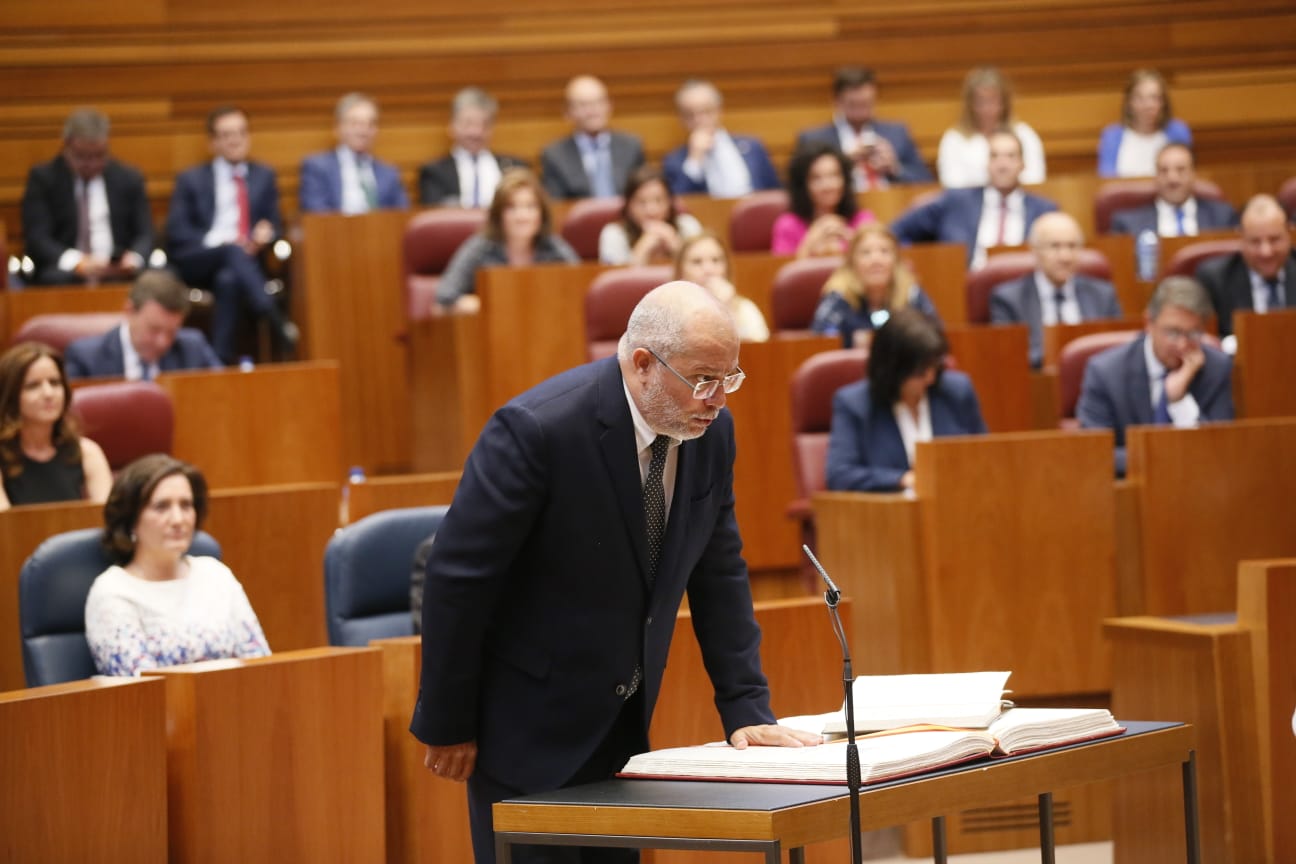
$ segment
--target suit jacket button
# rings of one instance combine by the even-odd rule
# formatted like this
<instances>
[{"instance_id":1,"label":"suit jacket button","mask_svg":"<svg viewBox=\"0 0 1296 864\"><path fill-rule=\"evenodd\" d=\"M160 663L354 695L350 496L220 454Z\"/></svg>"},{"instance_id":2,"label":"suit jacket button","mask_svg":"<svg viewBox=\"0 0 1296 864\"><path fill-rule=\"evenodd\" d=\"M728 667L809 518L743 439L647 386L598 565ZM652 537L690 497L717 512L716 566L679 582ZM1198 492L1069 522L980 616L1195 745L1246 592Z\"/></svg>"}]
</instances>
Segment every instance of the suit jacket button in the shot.
<instances>
[{"instance_id":1,"label":"suit jacket button","mask_svg":"<svg viewBox=\"0 0 1296 864\"><path fill-rule=\"evenodd\" d=\"M623 684L618 684L615 689L615 694L619 697L624 697L627 691L627 687Z\"/></svg>"}]
</instances>

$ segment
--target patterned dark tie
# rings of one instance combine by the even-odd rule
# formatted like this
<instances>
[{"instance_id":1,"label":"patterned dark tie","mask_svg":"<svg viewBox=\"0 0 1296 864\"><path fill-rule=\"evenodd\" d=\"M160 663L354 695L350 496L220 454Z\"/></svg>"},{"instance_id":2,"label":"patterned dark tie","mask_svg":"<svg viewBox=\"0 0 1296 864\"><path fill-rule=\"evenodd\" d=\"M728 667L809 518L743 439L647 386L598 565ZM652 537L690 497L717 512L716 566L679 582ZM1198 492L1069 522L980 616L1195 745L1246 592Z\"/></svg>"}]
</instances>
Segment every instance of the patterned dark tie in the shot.
<instances>
[{"instance_id":1,"label":"patterned dark tie","mask_svg":"<svg viewBox=\"0 0 1296 864\"><path fill-rule=\"evenodd\" d=\"M1169 403L1166 382L1167 372L1163 372L1160 376L1161 388L1160 396L1154 406L1154 413L1153 422L1157 425L1172 425L1172 420L1169 410Z\"/></svg>"},{"instance_id":2,"label":"patterned dark tie","mask_svg":"<svg viewBox=\"0 0 1296 864\"><path fill-rule=\"evenodd\" d=\"M1266 286L1267 294L1267 311L1272 311L1282 307L1280 292L1281 282L1276 276L1272 278L1267 278L1263 280Z\"/></svg>"},{"instance_id":3,"label":"patterned dark tie","mask_svg":"<svg viewBox=\"0 0 1296 864\"><path fill-rule=\"evenodd\" d=\"M671 438L664 435L658 435L651 444L651 459L643 487L643 497L649 558L648 580L651 587L655 579L666 526L666 514L663 478L666 458Z\"/></svg>"}]
</instances>

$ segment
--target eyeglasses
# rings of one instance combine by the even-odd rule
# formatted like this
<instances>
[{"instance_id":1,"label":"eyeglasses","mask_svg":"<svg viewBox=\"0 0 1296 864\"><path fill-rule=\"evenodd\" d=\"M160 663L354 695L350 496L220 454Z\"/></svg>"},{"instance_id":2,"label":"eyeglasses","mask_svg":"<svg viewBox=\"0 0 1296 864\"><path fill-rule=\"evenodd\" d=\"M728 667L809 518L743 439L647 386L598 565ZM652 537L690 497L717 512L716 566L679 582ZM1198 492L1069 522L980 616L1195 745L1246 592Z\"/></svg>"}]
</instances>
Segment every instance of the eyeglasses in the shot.
<instances>
[{"instance_id":1,"label":"eyeglasses","mask_svg":"<svg viewBox=\"0 0 1296 864\"><path fill-rule=\"evenodd\" d=\"M1203 337L1203 331L1199 330L1186 330L1178 328L1158 325L1158 328L1166 339L1176 342L1185 342L1200 343Z\"/></svg>"},{"instance_id":2,"label":"eyeglasses","mask_svg":"<svg viewBox=\"0 0 1296 864\"><path fill-rule=\"evenodd\" d=\"M727 395L736 392L741 386L746 377L744 372L740 368L734 373L718 379L705 379L694 383L676 370L656 353L652 348L644 346L652 355L657 360L683 382L693 390L693 398L700 400L706 400L711 398L716 394L717 390L723 388L723 392Z\"/></svg>"}]
</instances>

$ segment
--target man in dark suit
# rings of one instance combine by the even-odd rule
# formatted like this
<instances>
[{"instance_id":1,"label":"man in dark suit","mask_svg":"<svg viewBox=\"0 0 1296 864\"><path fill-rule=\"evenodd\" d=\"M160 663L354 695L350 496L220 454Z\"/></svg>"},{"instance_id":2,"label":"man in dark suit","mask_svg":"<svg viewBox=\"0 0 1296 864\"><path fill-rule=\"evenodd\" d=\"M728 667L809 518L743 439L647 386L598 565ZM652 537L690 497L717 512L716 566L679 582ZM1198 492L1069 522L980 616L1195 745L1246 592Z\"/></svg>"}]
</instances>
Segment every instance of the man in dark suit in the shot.
<instances>
[{"instance_id":1,"label":"man in dark suit","mask_svg":"<svg viewBox=\"0 0 1296 864\"><path fill-rule=\"evenodd\" d=\"M863 67L852 66L839 69L834 78L833 88L835 111L832 123L800 132L797 142L798 148L810 143L824 142L839 147L856 166L855 187L858 192L894 183L924 183L933 181L933 176L921 157L905 124L878 120L874 116L877 94L876 78L873 70Z\"/></svg>"},{"instance_id":2,"label":"man in dark suit","mask_svg":"<svg viewBox=\"0 0 1296 864\"><path fill-rule=\"evenodd\" d=\"M569 82L566 89L566 116L574 128L573 134L550 144L543 151L541 161L544 188L554 199L570 199L592 197L611 197L621 194L631 173L644 162L642 142L637 136L609 129L611 102L604 84L594 76L578 76Z\"/></svg>"},{"instance_id":3,"label":"man in dark suit","mask_svg":"<svg viewBox=\"0 0 1296 864\"><path fill-rule=\"evenodd\" d=\"M1111 233L1138 235L1147 229L1163 237L1194 236L1204 232L1233 228L1238 224L1238 215L1227 202L1209 198L1198 198L1193 193L1195 179L1195 158L1190 146L1180 143L1169 143L1159 151L1156 158L1156 199L1148 205L1119 211L1112 215Z\"/></svg>"},{"instance_id":4,"label":"man in dark suit","mask_svg":"<svg viewBox=\"0 0 1296 864\"><path fill-rule=\"evenodd\" d=\"M1115 435L1115 460L1117 477L1125 474L1125 429L1132 425L1160 424L1188 428L1205 421L1221 421L1234 419L1231 385L1232 360L1228 355L1202 343L1203 329L1212 308L1203 287L1190 277L1170 277L1160 282L1147 307L1145 332L1130 343L1104 351L1088 361L1076 413L1082 428L1111 428Z\"/></svg>"},{"instance_id":5,"label":"man in dark suit","mask_svg":"<svg viewBox=\"0 0 1296 864\"><path fill-rule=\"evenodd\" d=\"M1045 213L1057 210L1057 205L1048 199L1026 192L1020 187L1020 176L1024 166L1020 141L1013 132L1002 130L989 135L989 185L982 188L946 190L929 202L910 209L892 224L892 230L902 244L925 242L963 243L968 251L969 269L978 269L985 264L986 250L993 246L1015 246L1024 243L1035 220Z\"/></svg>"},{"instance_id":6,"label":"man in dark suit","mask_svg":"<svg viewBox=\"0 0 1296 864\"><path fill-rule=\"evenodd\" d=\"M449 133L454 145L449 155L421 166L419 176L420 203L424 205L477 208L489 206L502 173L512 167L529 168L525 161L517 157L491 152L491 138L498 111L498 102L481 88L465 87L453 99Z\"/></svg>"},{"instance_id":7,"label":"man in dark suit","mask_svg":"<svg viewBox=\"0 0 1296 864\"><path fill-rule=\"evenodd\" d=\"M651 291L631 315L617 355L564 373L513 399L489 420L465 465L462 480L430 554L424 587L422 683L410 730L427 745L424 764L440 776L467 782L477 864L494 862L490 804L503 798L608 778L633 754L647 749L648 726L660 689L676 616L685 590L727 738L733 745L815 743L816 737L774 726L733 503L733 423L723 404L740 383L739 344L732 320L710 293L695 284L675 282ZM638 854L621 850L520 851L516 863L635 861Z\"/></svg>"},{"instance_id":8,"label":"man in dark suit","mask_svg":"<svg viewBox=\"0 0 1296 864\"><path fill-rule=\"evenodd\" d=\"M676 93L676 105L683 125L689 134L687 143L671 151L663 160L663 172L674 194L707 194L714 198L738 198L757 190L780 188L781 183L764 145L755 137L729 134L722 124L722 95L709 81L689 80Z\"/></svg>"},{"instance_id":9,"label":"man in dark suit","mask_svg":"<svg viewBox=\"0 0 1296 864\"><path fill-rule=\"evenodd\" d=\"M249 160L251 142L247 115L238 107L222 106L211 111L206 123L213 160L187 170L176 177L166 223L167 242L170 259L186 282L211 289L214 298L212 340L219 356L228 364L236 359L236 333L240 310L246 308L269 321L279 349L291 352L298 339L296 327L284 318L272 295L266 294L266 276L259 259L282 233L276 176L269 166Z\"/></svg>"},{"instance_id":10,"label":"man in dark suit","mask_svg":"<svg viewBox=\"0 0 1296 864\"><path fill-rule=\"evenodd\" d=\"M379 209L403 209L410 205L397 168L374 158L372 151L378 129L378 109L375 101L362 93L349 93L340 98L335 111L337 148L307 157L300 165L299 201L301 212L337 212L357 214Z\"/></svg>"},{"instance_id":11,"label":"man in dark suit","mask_svg":"<svg viewBox=\"0 0 1296 864\"><path fill-rule=\"evenodd\" d=\"M62 152L52 160L33 167L28 175L21 208L25 251L34 263L36 281L47 284L64 284L134 275L145 266L153 245L152 219L142 175L135 169L109 157L109 120L102 112L86 108L73 111L64 123Z\"/></svg>"},{"instance_id":12,"label":"man in dark suit","mask_svg":"<svg viewBox=\"0 0 1296 864\"><path fill-rule=\"evenodd\" d=\"M1084 245L1083 233L1074 219L1065 213L1055 212L1041 215L1031 227L1029 238L1036 269L1022 278L995 287L990 298L990 320L993 324L1026 323L1029 329L1029 362L1035 369L1043 364L1043 327L1059 324L1074 324L1089 320L1120 318L1122 314L1114 286L1109 282L1078 274L1079 255Z\"/></svg>"},{"instance_id":13,"label":"man in dark suit","mask_svg":"<svg viewBox=\"0 0 1296 864\"><path fill-rule=\"evenodd\" d=\"M1197 268L1197 279L1208 289L1218 320L1219 336L1225 337L1233 334L1233 312L1238 311L1255 311L1263 313L1276 309L1296 307L1296 254L1292 250L1284 210L1271 195L1256 195L1246 204L1241 217L1242 248L1239 252L1205 261Z\"/></svg>"},{"instance_id":14,"label":"man in dark suit","mask_svg":"<svg viewBox=\"0 0 1296 864\"><path fill-rule=\"evenodd\" d=\"M92 377L123 377L129 380L151 380L162 372L195 369L221 368L222 364L200 331L181 327L190 305L187 286L168 270L149 270L140 275L133 284L127 299L125 322L101 335L81 338L69 344L64 354L66 373L69 379Z\"/></svg>"}]
</instances>

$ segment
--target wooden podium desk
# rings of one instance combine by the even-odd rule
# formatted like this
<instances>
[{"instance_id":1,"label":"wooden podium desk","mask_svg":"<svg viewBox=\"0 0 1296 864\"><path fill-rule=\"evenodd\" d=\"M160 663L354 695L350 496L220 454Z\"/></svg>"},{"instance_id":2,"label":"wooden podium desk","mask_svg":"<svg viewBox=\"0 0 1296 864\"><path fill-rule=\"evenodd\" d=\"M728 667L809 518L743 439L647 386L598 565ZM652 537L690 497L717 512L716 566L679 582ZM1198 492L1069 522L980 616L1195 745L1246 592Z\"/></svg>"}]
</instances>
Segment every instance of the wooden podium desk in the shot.
<instances>
[{"instance_id":1,"label":"wooden podium desk","mask_svg":"<svg viewBox=\"0 0 1296 864\"><path fill-rule=\"evenodd\" d=\"M1237 340L1237 352L1234 359L1233 392L1237 416L1247 419L1296 416L1296 390L1291 377L1291 370L1296 367L1296 311L1285 310L1264 314L1249 312L1234 312L1233 325Z\"/></svg>"},{"instance_id":2,"label":"wooden podium desk","mask_svg":"<svg viewBox=\"0 0 1296 864\"><path fill-rule=\"evenodd\" d=\"M768 864L779 864L786 848L793 864L804 862L805 846L849 835L849 797L843 786L638 780L614 780L499 802L493 806L497 864L510 864L513 844L760 851ZM937 863L946 861L942 841L944 813L1032 795L1039 797L1042 858L1053 862L1052 789L1106 780L1167 765L1181 765L1187 862L1198 863L1194 730L1187 725L1130 721L1124 735L1023 756L978 762L864 788L861 798L861 830L868 831L917 820L932 819Z\"/></svg>"}]
</instances>

